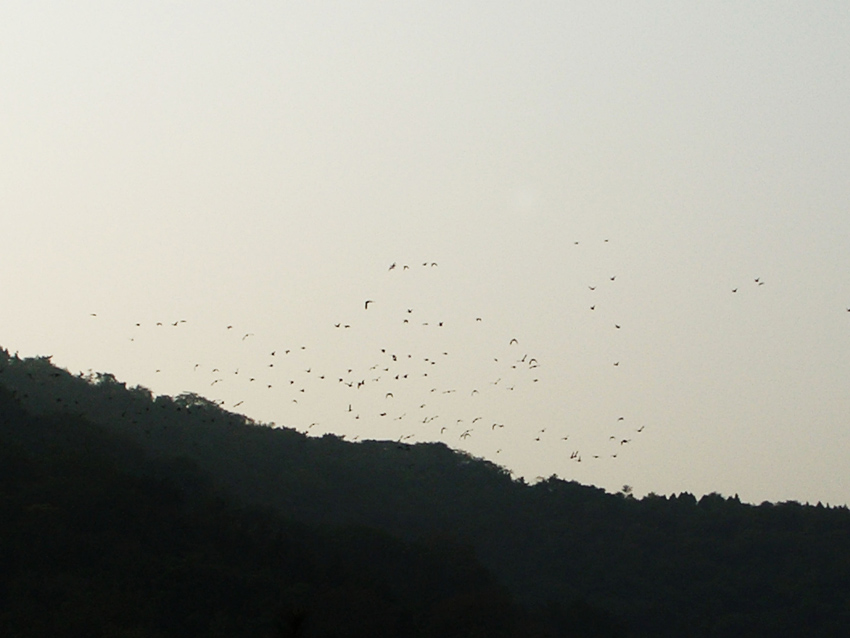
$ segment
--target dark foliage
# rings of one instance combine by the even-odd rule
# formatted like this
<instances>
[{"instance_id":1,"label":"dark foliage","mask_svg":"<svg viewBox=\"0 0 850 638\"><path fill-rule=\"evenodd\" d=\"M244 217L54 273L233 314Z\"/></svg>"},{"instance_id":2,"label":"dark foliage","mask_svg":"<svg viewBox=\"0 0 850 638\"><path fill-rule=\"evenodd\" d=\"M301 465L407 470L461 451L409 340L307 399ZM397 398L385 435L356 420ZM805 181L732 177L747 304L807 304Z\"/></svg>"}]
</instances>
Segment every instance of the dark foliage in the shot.
<instances>
[{"instance_id":1,"label":"dark foliage","mask_svg":"<svg viewBox=\"0 0 850 638\"><path fill-rule=\"evenodd\" d=\"M217 601L210 608L228 618L264 619L282 635L322 635L318 619L359 618L365 635L680 636L845 635L850 617L850 515L847 509L789 503L749 505L713 493L698 500L688 494L636 498L553 478L531 486L512 479L504 468L436 444L405 445L375 441L352 444L331 435L313 439L288 429L263 426L224 411L199 396L154 397L144 388L127 388L110 375L75 376L56 368L45 358L21 360L4 353L0 358L0 381L21 405L9 404L28 425L4 450L2 485L25 485L21 477L50 476L55 489L72 473L61 462L87 461L68 484L65 498L85 502L80 506L61 505L36 493L25 498L19 489L3 491L3 507L18 507L15 520L41 534L46 547L83 534L119 537L154 517L195 527L152 526L139 538L120 540L169 562L172 555L217 575L200 578L233 589L247 579L257 587L223 602L213 594L177 589L180 579L164 579L160 598L145 592L139 618L163 613L157 605L169 601L191 618L201 618L200 600ZM14 535L2 534L0 561L14 561ZM246 623L235 634L260 635L266 626ZM119 597L120 588L104 586L92 577L90 586ZM74 556L108 555L82 545ZM529 616L510 602L514 598L534 613ZM139 569L153 569L157 561L145 559ZM4 588L4 598L26 590ZM220 530L210 539L208 525Z\"/></svg>"}]
</instances>

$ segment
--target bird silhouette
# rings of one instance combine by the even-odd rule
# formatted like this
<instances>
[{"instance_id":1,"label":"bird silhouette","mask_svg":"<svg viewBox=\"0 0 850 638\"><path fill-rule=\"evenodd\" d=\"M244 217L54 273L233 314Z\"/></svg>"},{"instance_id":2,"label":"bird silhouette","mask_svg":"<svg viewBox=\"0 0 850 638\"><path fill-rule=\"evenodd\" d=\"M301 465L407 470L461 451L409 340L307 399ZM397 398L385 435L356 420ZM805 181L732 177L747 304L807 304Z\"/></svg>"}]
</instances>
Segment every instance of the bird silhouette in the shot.
<instances>
[{"instance_id":1,"label":"bird silhouette","mask_svg":"<svg viewBox=\"0 0 850 638\"><path fill-rule=\"evenodd\" d=\"M366 300L364 306L365 309L368 309L370 303L373 303L373 300Z\"/></svg>"}]
</instances>

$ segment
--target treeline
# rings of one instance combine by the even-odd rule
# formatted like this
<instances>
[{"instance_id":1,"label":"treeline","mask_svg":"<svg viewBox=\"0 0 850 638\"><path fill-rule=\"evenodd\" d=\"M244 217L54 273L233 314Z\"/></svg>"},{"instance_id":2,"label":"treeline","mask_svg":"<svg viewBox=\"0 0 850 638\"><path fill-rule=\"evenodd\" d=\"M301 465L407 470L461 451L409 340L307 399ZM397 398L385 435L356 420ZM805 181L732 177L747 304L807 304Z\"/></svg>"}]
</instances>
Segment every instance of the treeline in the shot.
<instances>
[{"instance_id":1,"label":"treeline","mask_svg":"<svg viewBox=\"0 0 850 638\"><path fill-rule=\"evenodd\" d=\"M189 459L157 459L134 442L78 416L58 414L36 416L26 412L8 390L0 389L0 635L7 637L107 636L384 637L539 637L617 635L617 626L597 610L576 608L532 615L515 604L510 593L476 560L471 549L444 537L405 542L375 529L352 526L335 528L306 525L290 521L271 509L239 504L220 491Z\"/></svg>"},{"instance_id":2,"label":"treeline","mask_svg":"<svg viewBox=\"0 0 850 638\"><path fill-rule=\"evenodd\" d=\"M211 489L237 512L260 511L289 525L306 525L308 539L324 538L329 529L358 529L387 543L416 548L432 547L435 539L451 551L450 564L460 555L491 578L484 599L518 602L492 605L516 614L515 620L498 623L505 630L531 636L530 629L554 635L715 636L797 635L844 636L850 617L850 513L847 509L789 503L750 505L714 494L698 500L688 494L636 498L553 478L531 486L513 479L504 468L437 444L406 445L387 442L350 443L335 437L310 438L292 430L256 424L193 394L155 398L144 388L127 388L108 373L77 377L54 367L47 358L22 359L0 353L0 382L32 419L57 419L65 424L49 436L58 451L66 449L74 432L95 428L132 446L122 452L121 471L139 477L175 476L188 502L208 502ZM439 617L431 607L401 615L405 618ZM434 589L452 601L455 589L439 584ZM417 570L401 568L402 579L415 579ZM429 598L417 590L406 606ZM358 555L362 550L348 547L340 556ZM151 471L153 461L170 469ZM378 565L382 549L367 563ZM486 626L480 617L468 627ZM97 458L117 458L113 450ZM456 609L446 617L462 617Z\"/></svg>"}]
</instances>

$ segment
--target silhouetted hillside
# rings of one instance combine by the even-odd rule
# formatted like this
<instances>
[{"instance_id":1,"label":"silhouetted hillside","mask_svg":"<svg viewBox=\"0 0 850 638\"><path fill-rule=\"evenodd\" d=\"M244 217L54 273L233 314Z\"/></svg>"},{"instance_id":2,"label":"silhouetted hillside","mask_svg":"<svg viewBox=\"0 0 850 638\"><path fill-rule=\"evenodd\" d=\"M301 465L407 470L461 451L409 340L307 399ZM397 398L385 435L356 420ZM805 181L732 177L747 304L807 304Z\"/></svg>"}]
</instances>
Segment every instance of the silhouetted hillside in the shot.
<instances>
[{"instance_id":1,"label":"silhouetted hillside","mask_svg":"<svg viewBox=\"0 0 850 638\"><path fill-rule=\"evenodd\" d=\"M144 388L127 388L110 375L74 376L52 366L47 358L21 360L4 353L0 362L0 384L8 388L29 413L78 425L85 422L129 446L121 471L153 476L149 458L168 468L168 477L183 471L182 487L200 495L214 487L243 506L260 507L308 526L358 526L390 544L390 534L409 543L448 539L452 557L462 546L475 549L468 561L480 560L516 598L563 635L605 635L616 631L615 616L632 636L844 635L850 616L850 511L793 503L750 505L714 494L698 500L688 494L666 497L652 495L640 500L553 478L531 486L512 479L506 469L437 444L404 445L390 442L349 443L333 436L310 438L286 428L270 428L226 412L195 394L155 398ZM49 438L58 451L68 444L69 434L59 427ZM114 458L114 451L106 446L102 458ZM401 573L412 579L417 570L402 569ZM459 607L446 616L462 617Z\"/></svg>"},{"instance_id":2,"label":"silhouetted hillside","mask_svg":"<svg viewBox=\"0 0 850 638\"><path fill-rule=\"evenodd\" d=\"M365 527L320 528L287 521L270 509L238 506L220 493L188 459L157 460L127 438L72 415L32 416L4 388L0 391L0 636L342 636L431 637L458 636L547 637L610 634L559 631L552 619L532 617L514 604L509 593L475 559L470 550L445 539L413 544ZM594 610L595 622L605 617Z\"/></svg>"}]
</instances>

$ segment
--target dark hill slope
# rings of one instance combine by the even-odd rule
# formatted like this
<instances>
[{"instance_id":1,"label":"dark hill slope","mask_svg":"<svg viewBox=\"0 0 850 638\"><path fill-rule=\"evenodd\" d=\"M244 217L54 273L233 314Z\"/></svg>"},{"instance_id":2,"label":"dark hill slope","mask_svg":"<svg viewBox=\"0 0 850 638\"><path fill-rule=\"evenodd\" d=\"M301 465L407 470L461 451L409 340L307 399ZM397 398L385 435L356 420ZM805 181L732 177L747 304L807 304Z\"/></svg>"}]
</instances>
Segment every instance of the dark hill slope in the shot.
<instances>
[{"instance_id":1,"label":"dark hill slope","mask_svg":"<svg viewBox=\"0 0 850 638\"><path fill-rule=\"evenodd\" d=\"M321 528L286 521L272 510L239 506L220 494L191 461L155 459L131 441L77 416L28 414L6 390L0 390L0 636L255 636L431 638L489 636L508 638L545 637L616 636L615 626L597 612L534 618L513 603L510 594L476 561L470 550L448 542L411 543L365 527Z\"/></svg>"},{"instance_id":2,"label":"dark hill slope","mask_svg":"<svg viewBox=\"0 0 850 638\"><path fill-rule=\"evenodd\" d=\"M193 395L152 398L144 388L127 389L108 374L83 379L54 368L47 359L19 360L8 356L0 362L0 379L32 410L72 409L109 429L130 437L146 450L172 458L190 459L243 502L268 506L296 520L316 524L357 524L375 527L407 539L447 536L473 546L477 555L524 603L544 607L550 601L563 608L580 600L611 611L627 621L635 636L844 635L850 616L850 513L847 509L804 506L795 503L748 505L712 494L698 501L688 494L668 498L653 496L638 500L554 478L531 486L513 480L504 468L436 444L406 446L387 442L348 443L335 437L310 438L293 431L259 426Z\"/></svg>"}]
</instances>

